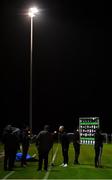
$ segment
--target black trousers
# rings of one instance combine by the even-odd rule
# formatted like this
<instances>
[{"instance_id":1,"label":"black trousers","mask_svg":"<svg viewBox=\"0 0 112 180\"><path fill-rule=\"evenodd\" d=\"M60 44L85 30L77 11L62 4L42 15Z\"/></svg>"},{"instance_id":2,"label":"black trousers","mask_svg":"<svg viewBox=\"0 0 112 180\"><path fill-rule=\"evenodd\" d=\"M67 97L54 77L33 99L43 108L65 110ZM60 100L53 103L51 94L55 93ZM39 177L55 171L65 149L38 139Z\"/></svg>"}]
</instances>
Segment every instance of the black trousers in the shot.
<instances>
[{"instance_id":1,"label":"black trousers","mask_svg":"<svg viewBox=\"0 0 112 180\"><path fill-rule=\"evenodd\" d=\"M22 147L22 151L23 155L22 153L21 165L26 165L26 158L29 147L30 146L24 146Z\"/></svg>"},{"instance_id":2,"label":"black trousers","mask_svg":"<svg viewBox=\"0 0 112 180\"><path fill-rule=\"evenodd\" d=\"M101 164L101 160L102 148L101 146L97 146L96 148L95 146L95 165L96 167L100 165Z\"/></svg>"},{"instance_id":3,"label":"black trousers","mask_svg":"<svg viewBox=\"0 0 112 180\"><path fill-rule=\"evenodd\" d=\"M75 153L74 162L74 163L78 163L78 160L80 152L80 144L73 144Z\"/></svg>"},{"instance_id":4,"label":"black trousers","mask_svg":"<svg viewBox=\"0 0 112 180\"><path fill-rule=\"evenodd\" d=\"M50 152L46 151L48 152L43 152L39 151L39 159L38 170L42 170L42 165L44 160L44 170L47 170L48 168L48 153Z\"/></svg>"},{"instance_id":5,"label":"black trousers","mask_svg":"<svg viewBox=\"0 0 112 180\"><path fill-rule=\"evenodd\" d=\"M70 147L66 146L68 147L63 147L62 145L62 150L63 158L63 162L64 164L68 164L68 148Z\"/></svg>"},{"instance_id":6,"label":"black trousers","mask_svg":"<svg viewBox=\"0 0 112 180\"><path fill-rule=\"evenodd\" d=\"M4 150L5 150L4 161L4 170L11 170L14 166L14 161L15 163L17 149L10 149L6 147Z\"/></svg>"}]
</instances>

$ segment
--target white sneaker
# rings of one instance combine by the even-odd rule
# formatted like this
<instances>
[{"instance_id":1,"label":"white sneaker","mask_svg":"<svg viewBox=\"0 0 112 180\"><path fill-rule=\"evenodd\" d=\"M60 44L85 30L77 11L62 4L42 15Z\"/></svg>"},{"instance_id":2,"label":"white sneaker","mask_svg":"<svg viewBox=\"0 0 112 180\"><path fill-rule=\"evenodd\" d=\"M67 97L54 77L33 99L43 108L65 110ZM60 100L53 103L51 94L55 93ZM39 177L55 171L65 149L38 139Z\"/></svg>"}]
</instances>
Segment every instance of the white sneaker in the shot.
<instances>
[{"instance_id":1,"label":"white sneaker","mask_svg":"<svg viewBox=\"0 0 112 180\"><path fill-rule=\"evenodd\" d=\"M69 165L65 164L64 165L63 167L67 167Z\"/></svg>"},{"instance_id":2,"label":"white sneaker","mask_svg":"<svg viewBox=\"0 0 112 180\"><path fill-rule=\"evenodd\" d=\"M63 163L59 166L64 166L64 163Z\"/></svg>"}]
</instances>

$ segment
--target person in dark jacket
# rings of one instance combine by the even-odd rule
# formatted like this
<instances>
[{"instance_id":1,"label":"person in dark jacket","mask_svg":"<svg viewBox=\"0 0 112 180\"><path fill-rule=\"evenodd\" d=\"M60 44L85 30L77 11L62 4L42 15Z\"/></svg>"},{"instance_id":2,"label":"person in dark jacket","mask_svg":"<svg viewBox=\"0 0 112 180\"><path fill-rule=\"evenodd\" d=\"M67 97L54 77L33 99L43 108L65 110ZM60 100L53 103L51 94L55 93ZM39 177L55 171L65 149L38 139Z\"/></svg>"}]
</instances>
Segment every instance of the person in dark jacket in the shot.
<instances>
[{"instance_id":1,"label":"person in dark jacket","mask_svg":"<svg viewBox=\"0 0 112 180\"><path fill-rule=\"evenodd\" d=\"M79 159L80 149L80 136L79 131L77 128L74 132L73 139L73 143L75 154L74 160L74 164L79 164L78 157Z\"/></svg>"},{"instance_id":2,"label":"person in dark jacket","mask_svg":"<svg viewBox=\"0 0 112 180\"><path fill-rule=\"evenodd\" d=\"M21 166L22 167L26 167L27 164L26 159L27 154L29 149L30 141L31 133L30 135L30 130L28 126L26 126L22 131L21 136L22 150Z\"/></svg>"},{"instance_id":3,"label":"person in dark jacket","mask_svg":"<svg viewBox=\"0 0 112 180\"><path fill-rule=\"evenodd\" d=\"M52 133L49 132L49 127L50 126L46 125L44 126L44 130L40 131L36 138L36 144L38 151L39 156L38 167L38 171L41 171L42 169L42 165L44 159L44 170L47 171L48 169L48 156L49 152L52 147L53 143L53 137Z\"/></svg>"},{"instance_id":4,"label":"person in dark jacket","mask_svg":"<svg viewBox=\"0 0 112 180\"><path fill-rule=\"evenodd\" d=\"M98 167L102 167L101 164L101 158L103 146L103 134L102 136L101 131L99 128L96 130L95 137L95 147L94 145L95 151L95 167L97 168Z\"/></svg>"},{"instance_id":5,"label":"person in dark jacket","mask_svg":"<svg viewBox=\"0 0 112 180\"><path fill-rule=\"evenodd\" d=\"M68 153L69 145L69 141L66 131L65 133L65 129L64 126L60 126L59 129L60 135L60 139L62 147L63 162L61 165L61 166L66 167L68 166Z\"/></svg>"},{"instance_id":6,"label":"person in dark jacket","mask_svg":"<svg viewBox=\"0 0 112 180\"><path fill-rule=\"evenodd\" d=\"M14 166L14 164L16 157L17 150L19 149L19 143L18 138L16 134L16 128L12 127L11 125L7 125L4 130L3 133L3 140L2 138L4 145L4 168L5 172L7 170L12 171Z\"/></svg>"}]
</instances>

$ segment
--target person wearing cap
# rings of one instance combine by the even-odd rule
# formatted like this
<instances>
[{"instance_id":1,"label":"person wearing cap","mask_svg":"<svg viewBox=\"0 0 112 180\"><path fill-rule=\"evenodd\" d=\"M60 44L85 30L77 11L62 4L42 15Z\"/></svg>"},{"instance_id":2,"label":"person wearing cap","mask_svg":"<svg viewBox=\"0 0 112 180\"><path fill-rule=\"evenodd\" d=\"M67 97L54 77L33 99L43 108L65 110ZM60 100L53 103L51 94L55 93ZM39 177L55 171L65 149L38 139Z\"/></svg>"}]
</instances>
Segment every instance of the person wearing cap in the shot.
<instances>
[{"instance_id":1,"label":"person wearing cap","mask_svg":"<svg viewBox=\"0 0 112 180\"><path fill-rule=\"evenodd\" d=\"M68 153L69 145L69 141L66 131L65 133L65 129L64 126L60 126L59 129L60 135L60 139L62 147L63 162L61 165L61 166L66 167L68 166Z\"/></svg>"},{"instance_id":2,"label":"person wearing cap","mask_svg":"<svg viewBox=\"0 0 112 180\"><path fill-rule=\"evenodd\" d=\"M39 156L38 167L38 171L41 171L42 169L42 165L44 159L44 170L47 171L48 169L48 156L49 152L52 147L53 143L53 137L52 133L49 132L49 126L47 125L45 125L43 130L39 132L39 133L36 138L36 144L38 151Z\"/></svg>"}]
</instances>

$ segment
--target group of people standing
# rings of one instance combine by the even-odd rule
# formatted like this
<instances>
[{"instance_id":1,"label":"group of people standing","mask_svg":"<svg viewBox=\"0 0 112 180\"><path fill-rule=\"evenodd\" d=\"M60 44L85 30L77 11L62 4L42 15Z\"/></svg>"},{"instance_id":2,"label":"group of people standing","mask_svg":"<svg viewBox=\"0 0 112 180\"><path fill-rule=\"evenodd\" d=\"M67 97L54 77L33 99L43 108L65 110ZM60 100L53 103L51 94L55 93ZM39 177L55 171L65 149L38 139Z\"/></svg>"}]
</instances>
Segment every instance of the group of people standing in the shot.
<instances>
[{"instance_id":1,"label":"group of people standing","mask_svg":"<svg viewBox=\"0 0 112 180\"><path fill-rule=\"evenodd\" d=\"M97 129L96 130L94 138L95 136L95 145L94 143L95 155L94 160L95 166L96 168L101 167L102 167L101 163L101 159L103 147L103 143L104 137L102 134L100 129L99 128ZM68 153L69 143L68 136L65 130L64 126L60 126L59 129L60 134L61 132L60 136L62 147L63 163L62 162L61 166L66 167L68 166ZM72 138L74 150L75 151L74 160L74 164L80 164L78 160L79 159L80 151L80 134L78 129L76 129L73 134L73 138Z\"/></svg>"},{"instance_id":2,"label":"group of people standing","mask_svg":"<svg viewBox=\"0 0 112 180\"><path fill-rule=\"evenodd\" d=\"M21 130L10 125L8 125L4 130L2 139L4 144L4 170L13 170L17 152L20 150L20 143L22 147L22 154L21 163L21 167L25 167L27 164L26 158L29 148L31 137L31 132L29 128L27 126L22 129ZM54 141L55 137L55 133L52 133L51 134L49 125L45 125L43 130L38 133L38 135L36 135L35 141L38 152L38 171L41 171L42 169L42 164L44 160L44 170L47 171L48 169L48 158L49 152L53 146ZM63 161L63 165L65 168L68 164L68 155L69 143L69 139L66 132L65 131L64 126L60 126L59 128L58 139L62 145L62 152L64 160ZM74 163L79 164L78 159L80 151L79 132L77 131L74 137L73 146L74 144L75 154L75 158Z\"/></svg>"},{"instance_id":3,"label":"group of people standing","mask_svg":"<svg viewBox=\"0 0 112 180\"><path fill-rule=\"evenodd\" d=\"M39 133L36 138L36 145L38 150L39 156L38 171L41 171L42 169L42 163L44 160L44 170L47 171L48 167L48 156L49 152L53 145L55 134L57 132L52 133L51 134L49 130L50 130L48 125L45 125L43 130L39 132ZM64 126L60 126L59 128L58 137L58 141L61 143L62 147L63 163L62 162L61 166L66 167L68 166L68 153L69 145L70 141L68 135L65 130ZM75 164L79 164L78 160L80 152L80 137L79 132L77 129L74 133L73 138L73 144L75 152L74 163Z\"/></svg>"},{"instance_id":4,"label":"group of people standing","mask_svg":"<svg viewBox=\"0 0 112 180\"><path fill-rule=\"evenodd\" d=\"M65 130L64 126L60 126L59 128L60 136L60 140L62 147L63 163L62 162L61 166L66 167L68 166L68 153L69 145L70 141L69 140L68 135ZM79 159L80 149L80 136L79 131L80 130L76 129L73 134L73 138L72 138L74 150L75 152L74 160L74 164L79 164L78 157Z\"/></svg>"},{"instance_id":5,"label":"group of people standing","mask_svg":"<svg viewBox=\"0 0 112 180\"><path fill-rule=\"evenodd\" d=\"M16 155L18 151L18 150L22 150L21 165L21 167L26 167L27 163L27 161L26 159L29 148L30 142L33 141L33 137L31 137L31 130L26 126L20 130L19 128L16 128L11 125L7 125L4 129L2 139L2 141L4 145L4 170L7 171L12 171L15 165ZM44 170L47 171L48 169L48 154L53 145L54 139L53 133L50 133L49 130L49 126L47 125L45 125L43 130L39 132L34 141L38 150L38 170L41 171L42 169L42 164L44 159Z\"/></svg>"},{"instance_id":6,"label":"group of people standing","mask_svg":"<svg viewBox=\"0 0 112 180\"><path fill-rule=\"evenodd\" d=\"M11 125L7 125L4 129L2 139L2 141L4 145L4 169L5 171L9 170L7 171L12 171L15 165L14 164L16 159L16 155L18 151L19 149L20 151L20 143L22 147L22 154L21 163L21 167L27 166L26 165L26 156L29 148L30 140L30 129L26 126L20 130L19 128L14 127Z\"/></svg>"},{"instance_id":7,"label":"group of people standing","mask_svg":"<svg viewBox=\"0 0 112 180\"><path fill-rule=\"evenodd\" d=\"M28 152L31 138L31 131L27 126L20 130L17 128L15 128L10 125L9 125L4 129L3 136L4 150L5 154L4 159L4 170L13 170L14 164L16 158L16 154L19 149L20 151L20 142L22 146L22 154L21 163L21 167L25 167L27 164L26 160L26 156ZM47 171L48 169L48 158L49 152L53 146L55 134L50 132L50 127L47 125L45 125L43 130L38 133L35 138L35 141L38 152L38 169L36 170L41 171L42 169L42 165L44 160L44 170ZM67 167L68 165L68 159L69 161L68 155L69 145L70 141L68 137L68 133L65 130L64 126L60 126L59 128L58 137L58 141L60 141L62 148L63 163L60 165L63 167ZM95 135L95 167L99 167L100 165L101 156L103 145L103 137L100 131L100 129L97 129ZM78 129L76 129L73 134L73 138L72 138L74 150L74 164L79 164L79 161L78 161L80 153L80 134Z\"/></svg>"}]
</instances>

